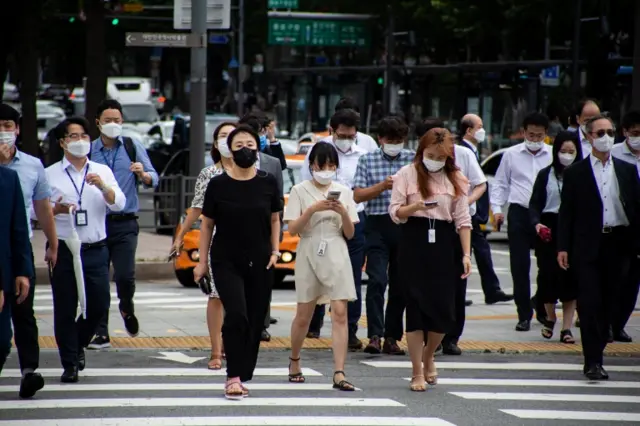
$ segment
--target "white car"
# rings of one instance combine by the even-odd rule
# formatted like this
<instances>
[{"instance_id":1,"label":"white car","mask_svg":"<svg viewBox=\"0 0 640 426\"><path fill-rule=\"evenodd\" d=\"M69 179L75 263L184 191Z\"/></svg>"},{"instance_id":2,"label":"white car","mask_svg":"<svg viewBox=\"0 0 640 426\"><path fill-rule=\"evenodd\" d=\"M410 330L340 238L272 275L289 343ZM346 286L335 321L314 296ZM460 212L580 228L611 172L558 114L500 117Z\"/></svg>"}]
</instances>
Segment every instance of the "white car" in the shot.
<instances>
[{"instance_id":1,"label":"white car","mask_svg":"<svg viewBox=\"0 0 640 426\"><path fill-rule=\"evenodd\" d=\"M502 159L503 155L507 148L503 148L494 152L481 162L481 167L488 181L488 186L487 191L490 191L490 186L493 184L495 175ZM486 225L482 225L481 228L488 233L491 232L496 231L494 221L493 213L490 208L489 215L489 220ZM503 211L505 218L500 231L506 233L507 227L507 220L508 204L504 206Z\"/></svg>"},{"instance_id":2,"label":"white car","mask_svg":"<svg viewBox=\"0 0 640 426\"><path fill-rule=\"evenodd\" d=\"M3 91L2 102L18 102L20 97L19 91L16 85L6 82L3 85Z\"/></svg>"}]
</instances>

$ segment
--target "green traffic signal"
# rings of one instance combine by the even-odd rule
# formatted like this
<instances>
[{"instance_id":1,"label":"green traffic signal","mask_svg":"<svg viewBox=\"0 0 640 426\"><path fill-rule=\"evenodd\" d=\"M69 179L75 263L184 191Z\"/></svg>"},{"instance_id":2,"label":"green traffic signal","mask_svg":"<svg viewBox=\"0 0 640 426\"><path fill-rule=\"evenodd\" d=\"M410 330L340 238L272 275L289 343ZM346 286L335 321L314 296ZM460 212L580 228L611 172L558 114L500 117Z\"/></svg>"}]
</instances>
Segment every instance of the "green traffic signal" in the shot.
<instances>
[{"instance_id":1,"label":"green traffic signal","mask_svg":"<svg viewBox=\"0 0 640 426\"><path fill-rule=\"evenodd\" d=\"M114 18L111 23L115 26L116 25L118 25L119 21L119 19L118 18Z\"/></svg>"},{"instance_id":2,"label":"green traffic signal","mask_svg":"<svg viewBox=\"0 0 640 426\"><path fill-rule=\"evenodd\" d=\"M75 21L76 18L74 17L70 17L69 20L70 23L76 22Z\"/></svg>"},{"instance_id":3,"label":"green traffic signal","mask_svg":"<svg viewBox=\"0 0 640 426\"><path fill-rule=\"evenodd\" d=\"M383 77L379 77L377 80L378 85L383 85L384 83L384 79Z\"/></svg>"}]
</instances>

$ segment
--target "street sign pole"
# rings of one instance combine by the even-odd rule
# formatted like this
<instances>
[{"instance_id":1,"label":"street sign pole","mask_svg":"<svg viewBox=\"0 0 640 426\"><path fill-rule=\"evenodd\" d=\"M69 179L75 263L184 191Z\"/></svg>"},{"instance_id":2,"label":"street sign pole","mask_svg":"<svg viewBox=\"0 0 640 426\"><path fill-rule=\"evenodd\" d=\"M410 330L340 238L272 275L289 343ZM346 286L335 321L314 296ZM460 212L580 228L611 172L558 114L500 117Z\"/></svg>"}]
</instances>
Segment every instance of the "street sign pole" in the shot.
<instances>
[{"instance_id":1,"label":"street sign pole","mask_svg":"<svg viewBox=\"0 0 640 426\"><path fill-rule=\"evenodd\" d=\"M394 35L394 24L393 11L390 5L388 7L389 16L388 23L388 30L386 44L386 62L384 84L383 103L385 115L391 115L393 79L393 69L394 47L395 42Z\"/></svg>"},{"instance_id":2,"label":"street sign pole","mask_svg":"<svg viewBox=\"0 0 640 426\"><path fill-rule=\"evenodd\" d=\"M205 124L206 113L207 69L207 43L200 47L191 47L190 112L191 112L190 127L190 139L189 148L190 152L189 173L190 176L197 176L204 166ZM199 37L206 41L207 31L207 1L192 1L191 8L191 31L192 37Z\"/></svg>"},{"instance_id":3,"label":"street sign pole","mask_svg":"<svg viewBox=\"0 0 640 426\"><path fill-rule=\"evenodd\" d=\"M237 100L238 116L241 117L244 115L244 89L242 80L244 68L244 27L245 5L244 0L239 0L239 11L238 46L238 69L237 73L238 85L238 102Z\"/></svg>"}]
</instances>

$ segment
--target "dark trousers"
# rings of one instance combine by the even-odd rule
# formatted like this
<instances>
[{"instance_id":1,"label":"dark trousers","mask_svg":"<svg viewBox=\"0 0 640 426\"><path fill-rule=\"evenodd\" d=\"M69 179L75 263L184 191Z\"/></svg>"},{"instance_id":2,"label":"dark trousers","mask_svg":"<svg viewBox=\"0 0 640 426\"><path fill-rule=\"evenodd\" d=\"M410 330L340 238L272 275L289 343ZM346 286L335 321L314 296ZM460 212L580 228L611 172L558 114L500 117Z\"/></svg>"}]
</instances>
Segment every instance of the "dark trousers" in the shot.
<instances>
[{"instance_id":1,"label":"dark trousers","mask_svg":"<svg viewBox=\"0 0 640 426\"><path fill-rule=\"evenodd\" d=\"M87 306L87 312L86 319L77 316L77 309L79 302L72 255L65 243L61 241L59 245L57 262L51 277L54 312L54 332L62 365L65 369L77 366L78 362L78 353L88 345L95 332L100 320L108 310L110 298L108 252L106 245L97 244L90 246L83 246L81 255Z\"/></svg>"},{"instance_id":2,"label":"dark trousers","mask_svg":"<svg viewBox=\"0 0 640 426\"><path fill-rule=\"evenodd\" d=\"M486 299L492 297L501 290L499 280L495 272L492 260L491 249L485 234L480 228L480 223L477 219L472 218L471 245L481 280L482 289Z\"/></svg>"},{"instance_id":3,"label":"dark trousers","mask_svg":"<svg viewBox=\"0 0 640 426\"><path fill-rule=\"evenodd\" d=\"M623 281L623 287L621 290L621 297L619 301L619 305L617 310L618 314L613 320L612 327L614 333L618 333L624 329L634 310L637 302L640 285L640 258L633 256L630 262L630 270L628 276L628 280Z\"/></svg>"},{"instance_id":4,"label":"dark trousers","mask_svg":"<svg viewBox=\"0 0 640 426\"><path fill-rule=\"evenodd\" d=\"M361 292L362 272L362 268L364 264L365 250L365 236L364 232L366 215L362 212L358 214L360 222L355 225L355 230L353 238L347 242L354 280L357 298L357 300L348 303L348 316L349 334L355 335L358 328L358 323L361 317L362 307ZM313 314L309 330L319 332L322 325L325 313L325 305L317 305Z\"/></svg>"},{"instance_id":5,"label":"dark trousers","mask_svg":"<svg viewBox=\"0 0 640 426\"><path fill-rule=\"evenodd\" d=\"M19 305L14 297L11 309L15 338L15 342L21 371L29 370L34 371L39 367L39 354L40 350L38 342L38 329L34 311L35 281L35 276L30 278L30 285L29 294L25 300ZM34 263L33 250L31 254L32 264Z\"/></svg>"},{"instance_id":6,"label":"dark trousers","mask_svg":"<svg viewBox=\"0 0 640 426\"><path fill-rule=\"evenodd\" d=\"M269 328L271 324L270 322L271 316L270 312L270 308L272 297L272 295L270 295L269 299L269 303L267 307L267 311L266 315L264 319L264 327L263 327L265 330Z\"/></svg>"},{"instance_id":7,"label":"dark trousers","mask_svg":"<svg viewBox=\"0 0 640 426\"><path fill-rule=\"evenodd\" d=\"M6 291L4 294L5 301L4 306L0 314L0 372L1 372L11 349L12 344L11 341L13 336L11 324L11 308L13 295ZM2 285L1 278L0 280L0 286Z\"/></svg>"},{"instance_id":8,"label":"dark trousers","mask_svg":"<svg viewBox=\"0 0 640 426\"><path fill-rule=\"evenodd\" d=\"M137 220L133 219L116 219L107 217L106 223L107 239L107 246L109 258L109 263L113 264L114 274L114 278L116 285L119 302L119 310L130 314L134 314L134 306L133 299L135 292L135 262L139 230L139 226ZM108 327L109 314L108 309L104 316L100 321L96 334L102 336L109 336Z\"/></svg>"},{"instance_id":9,"label":"dark trousers","mask_svg":"<svg viewBox=\"0 0 640 426\"><path fill-rule=\"evenodd\" d=\"M443 343L452 343L457 344L464 330L466 313L466 301L467 279L459 278L464 274L464 270L462 262L463 254L462 246L459 240L455 242L455 253L454 257L457 262L455 266L457 267L456 272L455 306L455 323L451 332L445 335L443 339Z\"/></svg>"},{"instance_id":10,"label":"dark trousers","mask_svg":"<svg viewBox=\"0 0 640 426\"><path fill-rule=\"evenodd\" d=\"M578 256L569 260L570 265L576 275L578 284L578 292L577 307L580 320L580 329L585 366L596 363L603 364L603 353L608 341L609 329L619 307L624 279L629 271L629 244L625 244L629 229L625 227L616 227L612 233L602 234L598 258L591 262L581 262Z\"/></svg>"},{"instance_id":11,"label":"dark trousers","mask_svg":"<svg viewBox=\"0 0 640 426\"><path fill-rule=\"evenodd\" d=\"M261 256L261 261L221 260L212 259L213 278L225 312L224 322L222 328L222 336L227 362L227 376L231 378L238 377L244 382L252 379L257 362L261 333L264 328L264 319L268 308L273 282L273 270L266 270L265 256Z\"/></svg>"},{"instance_id":12,"label":"dark trousers","mask_svg":"<svg viewBox=\"0 0 640 426\"><path fill-rule=\"evenodd\" d=\"M514 295L519 321L531 320L533 314L533 310L531 304L531 285L530 281L531 255L530 251L534 244L536 235L535 228L531 223L529 212L528 208L515 204L510 204L508 212L508 232L510 259L510 266L514 290Z\"/></svg>"},{"instance_id":13,"label":"dark trousers","mask_svg":"<svg viewBox=\"0 0 640 426\"><path fill-rule=\"evenodd\" d=\"M389 215L368 215L365 226L366 254L367 260L366 271L369 279L367 284L366 305L369 338L376 336L401 340L403 333L403 322L405 303L400 281L398 261L398 252L401 235L401 228L392 221ZM385 312L385 294L388 284L388 298Z\"/></svg>"}]
</instances>

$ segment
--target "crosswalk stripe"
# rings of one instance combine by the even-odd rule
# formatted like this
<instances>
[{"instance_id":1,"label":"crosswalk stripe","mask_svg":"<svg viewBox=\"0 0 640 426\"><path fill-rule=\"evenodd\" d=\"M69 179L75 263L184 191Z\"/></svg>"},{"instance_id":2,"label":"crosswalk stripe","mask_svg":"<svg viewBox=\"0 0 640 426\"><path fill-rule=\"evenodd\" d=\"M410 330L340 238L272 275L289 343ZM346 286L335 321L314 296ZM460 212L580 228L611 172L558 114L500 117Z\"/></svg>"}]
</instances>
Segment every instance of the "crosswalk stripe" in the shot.
<instances>
[{"instance_id":1,"label":"crosswalk stripe","mask_svg":"<svg viewBox=\"0 0 640 426\"><path fill-rule=\"evenodd\" d=\"M83 377L174 377L180 376L184 377L215 376L226 376L225 370L209 370L202 368L87 368L79 374ZM288 374L288 368L256 368L254 372L254 376L279 376L286 377ZM55 368L45 368L37 370L43 377L59 377L62 373L61 369ZM22 375L19 369L8 369L2 371L2 377L20 378ZM307 368L303 368L302 371L305 376L322 376L322 374L312 369Z\"/></svg>"},{"instance_id":2,"label":"crosswalk stripe","mask_svg":"<svg viewBox=\"0 0 640 426\"><path fill-rule=\"evenodd\" d=\"M524 419L571 420L596 421L604 421L611 422L615 421L634 422L640 422L640 413L608 412L578 411L543 410L503 409L499 411Z\"/></svg>"},{"instance_id":3,"label":"crosswalk stripe","mask_svg":"<svg viewBox=\"0 0 640 426\"><path fill-rule=\"evenodd\" d=\"M455 369L465 370L469 369L484 370L512 370L535 371L582 371L584 365L580 364L546 363L513 363L491 362L487 363L475 362L435 362L438 369ZM402 368L411 369L411 361L362 361L362 364L378 368ZM640 372L640 366L630 366L606 365L607 371L614 372L631 372L636 373Z\"/></svg>"},{"instance_id":4,"label":"crosswalk stripe","mask_svg":"<svg viewBox=\"0 0 640 426\"><path fill-rule=\"evenodd\" d=\"M321 398L313 397L307 398L303 397L299 398L288 397L278 398L257 398L251 397L240 400L230 400L222 398L199 398L183 397L181 398L116 398L66 399L0 401L0 410L19 410L86 408L176 407L214 407L237 406L272 407L406 407L402 403L386 398Z\"/></svg>"},{"instance_id":5,"label":"crosswalk stripe","mask_svg":"<svg viewBox=\"0 0 640 426\"><path fill-rule=\"evenodd\" d=\"M135 391L180 391L213 390L220 391L224 390L224 383L129 383L107 384L48 384L38 393L55 392L113 392L120 391L124 392ZM332 384L312 383L250 383L246 385L249 390L254 391L270 390L275 391L334 391ZM18 392L20 386L2 385L0 388L0 393ZM363 389L356 388L357 392Z\"/></svg>"},{"instance_id":6,"label":"crosswalk stripe","mask_svg":"<svg viewBox=\"0 0 640 426\"><path fill-rule=\"evenodd\" d=\"M556 380L534 379L493 379L471 378L438 378L438 385L446 385L489 386L507 386L530 387L575 387L595 389L603 388L640 389L640 382L628 381L611 381L591 382L583 380ZM405 378L409 382L412 378Z\"/></svg>"},{"instance_id":7,"label":"crosswalk stripe","mask_svg":"<svg viewBox=\"0 0 640 426\"><path fill-rule=\"evenodd\" d=\"M142 292L136 291L135 296L137 298L165 296L180 296L184 293L176 292ZM35 292L36 293L35 300L53 300L52 291L49 289L36 289ZM117 292L111 292L110 294L112 298L117 298Z\"/></svg>"},{"instance_id":8,"label":"crosswalk stripe","mask_svg":"<svg viewBox=\"0 0 640 426\"><path fill-rule=\"evenodd\" d=\"M599 402L622 403L640 403L640 396L622 395L590 394L576 394L554 393L526 393L504 392L450 392L450 394L466 399L493 400L531 401L569 402Z\"/></svg>"},{"instance_id":9,"label":"crosswalk stripe","mask_svg":"<svg viewBox=\"0 0 640 426\"><path fill-rule=\"evenodd\" d=\"M297 416L235 416L233 417L141 417L131 418L73 419L43 420L18 420L0 421L0 425L13 426L137 426L141 425L150 426L217 426L221 425L238 426L333 426L337 425L350 426L455 426L454 424L438 418L378 417Z\"/></svg>"}]
</instances>

